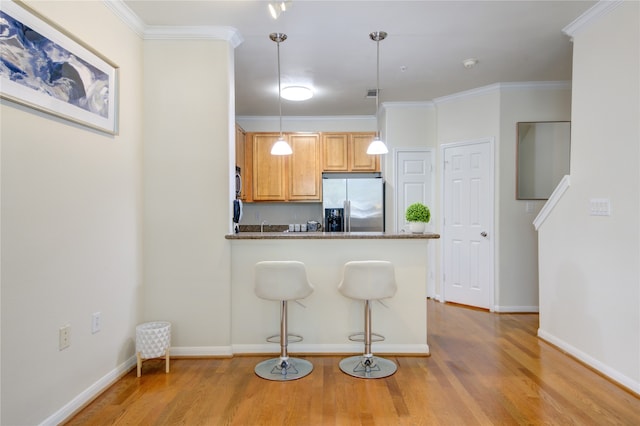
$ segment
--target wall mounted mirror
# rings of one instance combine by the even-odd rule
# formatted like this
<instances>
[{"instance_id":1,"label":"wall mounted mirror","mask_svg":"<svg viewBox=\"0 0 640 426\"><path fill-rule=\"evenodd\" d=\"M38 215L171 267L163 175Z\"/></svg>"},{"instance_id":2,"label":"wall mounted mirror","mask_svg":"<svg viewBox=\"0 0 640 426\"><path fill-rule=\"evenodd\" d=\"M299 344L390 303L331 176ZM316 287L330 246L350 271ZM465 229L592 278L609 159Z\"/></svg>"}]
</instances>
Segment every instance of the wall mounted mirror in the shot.
<instances>
[{"instance_id":1,"label":"wall mounted mirror","mask_svg":"<svg viewBox=\"0 0 640 426\"><path fill-rule=\"evenodd\" d=\"M569 174L570 158L570 121L559 121L557 122L517 122L517 131L516 200L547 200L564 175Z\"/></svg>"}]
</instances>

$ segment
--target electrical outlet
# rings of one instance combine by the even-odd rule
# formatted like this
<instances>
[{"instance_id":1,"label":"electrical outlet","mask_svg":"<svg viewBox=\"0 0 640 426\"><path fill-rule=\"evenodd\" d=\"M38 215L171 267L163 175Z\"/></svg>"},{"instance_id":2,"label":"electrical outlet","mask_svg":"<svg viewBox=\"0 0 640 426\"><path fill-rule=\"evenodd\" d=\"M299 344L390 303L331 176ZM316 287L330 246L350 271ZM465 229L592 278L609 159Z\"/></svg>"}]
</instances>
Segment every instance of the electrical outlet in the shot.
<instances>
[{"instance_id":1,"label":"electrical outlet","mask_svg":"<svg viewBox=\"0 0 640 426\"><path fill-rule=\"evenodd\" d=\"M71 325L67 324L59 328L59 350L62 350L70 346L70 326Z\"/></svg>"},{"instance_id":2,"label":"electrical outlet","mask_svg":"<svg viewBox=\"0 0 640 426\"><path fill-rule=\"evenodd\" d=\"M101 312L96 312L92 314L91 331L93 335L101 330Z\"/></svg>"}]
</instances>

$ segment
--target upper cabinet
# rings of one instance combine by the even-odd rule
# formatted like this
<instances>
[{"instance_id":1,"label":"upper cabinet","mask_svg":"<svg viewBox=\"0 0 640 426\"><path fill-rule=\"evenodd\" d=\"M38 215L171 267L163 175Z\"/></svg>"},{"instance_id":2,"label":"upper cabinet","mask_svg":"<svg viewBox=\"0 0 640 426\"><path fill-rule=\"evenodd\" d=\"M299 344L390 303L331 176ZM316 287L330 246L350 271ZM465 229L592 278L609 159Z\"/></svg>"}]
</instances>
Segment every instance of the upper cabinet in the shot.
<instances>
[{"instance_id":1,"label":"upper cabinet","mask_svg":"<svg viewBox=\"0 0 640 426\"><path fill-rule=\"evenodd\" d=\"M255 133L247 135L247 145L251 145L251 153L247 152L247 156L251 155L252 170L246 172L251 175L252 189L247 191L251 196L247 197L246 201L321 201L320 189L321 169L319 138L319 134L300 134L288 133L284 135L293 150L293 154L289 156L275 156L270 153L272 146L279 137L278 133Z\"/></svg>"},{"instance_id":2,"label":"upper cabinet","mask_svg":"<svg viewBox=\"0 0 640 426\"><path fill-rule=\"evenodd\" d=\"M320 143L318 134L290 134L288 140L294 153L288 159L288 167L289 171L288 178L288 199L294 201L321 201L321 191L320 187L321 175Z\"/></svg>"},{"instance_id":3,"label":"upper cabinet","mask_svg":"<svg viewBox=\"0 0 640 426\"><path fill-rule=\"evenodd\" d=\"M322 139L323 171L350 172L371 172L380 171L380 160L378 155L368 155L366 152L368 146L375 136L375 133L368 132L364 133L322 133Z\"/></svg>"},{"instance_id":4,"label":"upper cabinet","mask_svg":"<svg viewBox=\"0 0 640 426\"><path fill-rule=\"evenodd\" d=\"M251 138L252 146L252 199L255 201L286 201L287 197L286 188L286 183L285 156L275 156L270 153L272 146L278 138L279 134L253 134Z\"/></svg>"},{"instance_id":5,"label":"upper cabinet","mask_svg":"<svg viewBox=\"0 0 640 426\"><path fill-rule=\"evenodd\" d=\"M243 185L242 198L245 202L260 201L285 202L318 202L322 200L321 187L322 171L345 172L373 172L380 171L380 156L366 154L366 150L371 141L375 137L375 133L284 133L283 135L292 148L293 154L289 156L275 156L270 154L271 148L278 138L280 133L241 133L237 129L236 136L236 159L242 170ZM240 150L237 142L244 139L243 160L238 159Z\"/></svg>"}]
</instances>

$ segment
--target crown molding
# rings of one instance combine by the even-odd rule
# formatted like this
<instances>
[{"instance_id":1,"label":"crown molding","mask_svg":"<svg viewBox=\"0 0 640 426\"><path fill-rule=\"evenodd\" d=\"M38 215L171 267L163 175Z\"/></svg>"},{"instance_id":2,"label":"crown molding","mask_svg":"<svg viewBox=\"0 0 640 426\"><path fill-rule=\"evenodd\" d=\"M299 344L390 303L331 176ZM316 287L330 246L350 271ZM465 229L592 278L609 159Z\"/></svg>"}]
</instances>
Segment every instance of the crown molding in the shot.
<instances>
[{"instance_id":1,"label":"crown molding","mask_svg":"<svg viewBox=\"0 0 640 426\"><path fill-rule=\"evenodd\" d=\"M489 94L505 90L571 90L573 84L569 81L544 81L542 82L520 82L498 83L493 84L437 98L433 100L436 105L465 98Z\"/></svg>"},{"instance_id":2,"label":"crown molding","mask_svg":"<svg viewBox=\"0 0 640 426\"><path fill-rule=\"evenodd\" d=\"M123 0L103 0L103 4L109 9L140 37L143 37L146 26L144 22L125 4Z\"/></svg>"},{"instance_id":3,"label":"crown molding","mask_svg":"<svg viewBox=\"0 0 640 426\"><path fill-rule=\"evenodd\" d=\"M383 102L381 105L381 109L398 108L435 108L435 103L432 101L414 101L410 102Z\"/></svg>"},{"instance_id":4,"label":"crown molding","mask_svg":"<svg viewBox=\"0 0 640 426\"><path fill-rule=\"evenodd\" d=\"M235 28L229 27L201 26L147 26L144 33L144 40L173 40L196 39L211 39L228 41L234 48L241 44L243 39Z\"/></svg>"},{"instance_id":5,"label":"crown molding","mask_svg":"<svg viewBox=\"0 0 640 426\"><path fill-rule=\"evenodd\" d=\"M376 120L374 115L367 116L363 115L346 115L344 116L284 116L281 118L285 121L293 122L298 121L351 121ZM262 122L270 122L275 120L279 120L279 116L236 116L236 120Z\"/></svg>"},{"instance_id":6,"label":"crown molding","mask_svg":"<svg viewBox=\"0 0 640 426\"><path fill-rule=\"evenodd\" d=\"M563 28L562 32L569 36L572 41L576 34L580 32L583 29L589 26L597 20L622 4L624 0L601 0L577 18L567 26Z\"/></svg>"},{"instance_id":7,"label":"crown molding","mask_svg":"<svg viewBox=\"0 0 640 426\"><path fill-rule=\"evenodd\" d=\"M236 28L231 27L211 26L151 26L147 25L125 4L123 0L103 0L104 4L130 28L140 37L146 40L196 40L200 39L219 40L227 41L234 48L240 45L244 40Z\"/></svg>"}]
</instances>

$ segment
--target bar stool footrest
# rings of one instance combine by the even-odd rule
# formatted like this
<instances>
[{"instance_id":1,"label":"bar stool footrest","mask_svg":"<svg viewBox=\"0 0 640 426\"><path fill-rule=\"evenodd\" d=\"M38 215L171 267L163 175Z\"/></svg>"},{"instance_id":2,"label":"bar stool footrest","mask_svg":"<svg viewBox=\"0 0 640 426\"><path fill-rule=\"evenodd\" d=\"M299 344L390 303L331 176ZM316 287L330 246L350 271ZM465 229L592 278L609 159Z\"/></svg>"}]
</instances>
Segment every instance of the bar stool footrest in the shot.
<instances>
[{"instance_id":1,"label":"bar stool footrest","mask_svg":"<svg viewBox=\"0 0 640 426\"><path fill-rule=\"evenodd\" d=\"M359 342L364 342L365 340L365 333L363 332L360 332L349 335L348 337L350 341ZM371 342L380 342L385 340L385 336L375 333L371 333Z\"/></svg>"},{"instance_id":2,"label":"bar stool footrest","mask_svg":"<svg viewBox=\"0 0 640 426\"><path fill-rule=\"evenodd\" d=\"M287 343L297 343L303 340L303 337L300 335L290 333L288 334L287 335ZM280 334L275 334L277 335L273 335L266 338L266 341L270 343L281 343L280 340Z\"/></svg>"}]
</instances>

